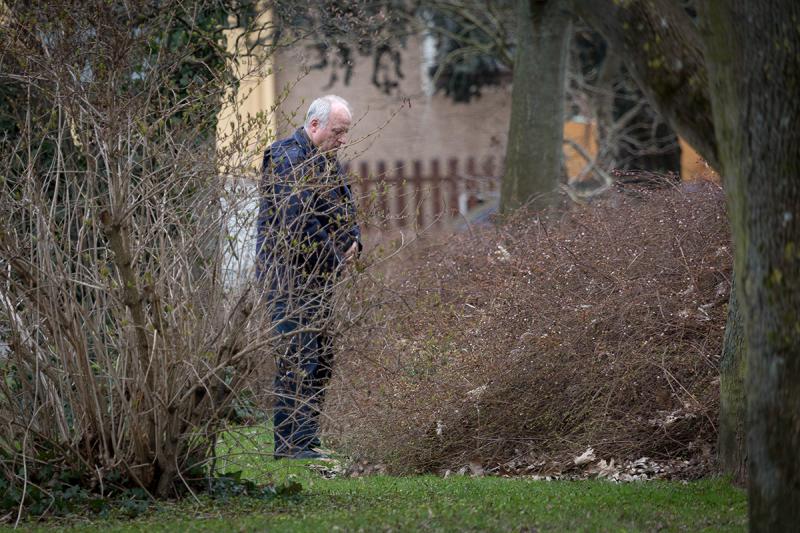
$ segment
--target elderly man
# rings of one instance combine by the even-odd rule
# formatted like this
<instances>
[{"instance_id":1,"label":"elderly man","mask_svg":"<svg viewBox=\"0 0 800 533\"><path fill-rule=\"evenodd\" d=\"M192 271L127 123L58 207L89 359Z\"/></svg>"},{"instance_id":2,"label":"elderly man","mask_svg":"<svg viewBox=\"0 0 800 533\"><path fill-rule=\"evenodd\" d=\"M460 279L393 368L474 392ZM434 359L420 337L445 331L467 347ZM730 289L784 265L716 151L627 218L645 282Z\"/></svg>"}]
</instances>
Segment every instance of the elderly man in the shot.
<instances>
[{"instance_id":1,"label":"elderly man","mask_svg":"<svg viewBox=\"0 0 800 533\"><path fill-rule=\"evenodd\" d=\"M275 458L319 459L319 413L332 368L332 340L328 331L331 319L330 296L337 274L361 251L360 232L355 220L355 203L336 153L345 143L353 119L348 103L338 96L328 95L317 99L309 106L304 125L288 138L274 142L263 155L261 201L257 226L257 275L265 291L277 337L277 372L274 385L275 399L274 412Z\"/></svg>"}]
</instances>

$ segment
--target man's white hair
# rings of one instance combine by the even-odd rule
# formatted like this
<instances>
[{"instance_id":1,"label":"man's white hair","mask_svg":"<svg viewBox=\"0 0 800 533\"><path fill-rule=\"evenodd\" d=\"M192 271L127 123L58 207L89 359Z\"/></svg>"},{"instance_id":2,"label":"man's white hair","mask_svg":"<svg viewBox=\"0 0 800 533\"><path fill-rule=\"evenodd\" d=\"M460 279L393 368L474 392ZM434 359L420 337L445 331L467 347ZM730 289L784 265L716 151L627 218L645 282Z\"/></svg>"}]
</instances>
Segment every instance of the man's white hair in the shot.
<instances>
[{"instance_id":1,"label":"man's white hair","mask_svg":"<svg viewBox=\"0 0 800 533\"><path fill-rule=\"evenodd\" d=\"M336 104L343 106L345 108L352 119L352 111L348 102L344 99L336 95L331 94L320 97L314 100L309 107L306 116L304 125L307 130L312 120L318 119L320 127L324 128L327 124L333 105Z\"/></svg>"}]
</instances>

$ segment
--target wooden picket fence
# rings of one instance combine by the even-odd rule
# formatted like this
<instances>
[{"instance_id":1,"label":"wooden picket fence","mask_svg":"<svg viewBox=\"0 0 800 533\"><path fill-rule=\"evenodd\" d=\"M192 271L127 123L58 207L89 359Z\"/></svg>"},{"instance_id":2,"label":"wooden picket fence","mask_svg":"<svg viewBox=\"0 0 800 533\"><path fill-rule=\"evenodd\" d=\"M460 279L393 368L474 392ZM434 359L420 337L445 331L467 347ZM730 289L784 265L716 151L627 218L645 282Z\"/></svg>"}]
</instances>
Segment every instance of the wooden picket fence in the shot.
<instances>
[{"instance_id":1,"label":"wooden picket fence","mask_svg":"<svg viewBox=\"0 0 800 533\"><path fill-rule=\"evenodd\" d=\"M488 215L497 204L501 170L492 157L478 163L473 156L460 161L454 157L445 161L432 160L425 163L416 159L408 163L399 160L391 167L382 161L371 165L362 161L348 167L361 216L361 227L367 242L374 244L396 237L396 232L421 232L452 229L460 224L472 223ZM237 281L253 274L255 259L256 225L260 194L257 180L232 175L228 185L235 204L228 214L225 223L228 243L222 268L226 283L236 287ZM0 358L7 348L0 341Z\"/></svg>"},{"instance_id":2,"label":"wooden picket fence","mask_svg":"<svg viewBox=\"0 0 800 533\"><path fill-rule=\"evenodd\" d=\"M447 159L443 164L441 160L431 160L424 164L421 160L397 161L391 167L383 160L371 165L365 161L348 166L353 190L358 200L360 210L365 214L367 231L383 231L401 229L420 230L451 227L455 223L469 219L482 209L491 208L499 194L499 183L500 169L492 156L479 163L473 156L461 161L455 158Z\"/></svg>"}]
</instances>

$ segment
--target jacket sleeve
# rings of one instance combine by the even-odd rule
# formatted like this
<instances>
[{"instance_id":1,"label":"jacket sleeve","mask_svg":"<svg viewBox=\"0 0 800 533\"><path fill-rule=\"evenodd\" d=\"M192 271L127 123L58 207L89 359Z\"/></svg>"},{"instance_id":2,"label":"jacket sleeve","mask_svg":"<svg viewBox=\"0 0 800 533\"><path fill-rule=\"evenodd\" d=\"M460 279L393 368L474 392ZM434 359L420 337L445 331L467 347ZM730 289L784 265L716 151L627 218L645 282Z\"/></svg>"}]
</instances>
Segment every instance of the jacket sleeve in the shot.
<instances>
[{"instance_id":1,"label":"jacket sleeve","mask_svg":"<svg viewBox=\"0 0 800 533\"><path fill-rule=\"evenodd\" d=\"M343 186L344 191L347 220L351 222L347 230L343 248L347 251L353 243L357 243L359 253L363 250L363 245L361 239L361 234L359 226L357 222L357 206L351 189L347 183Z\"/></svg>"},{"instance_id":2,"label":"jacket sleeve","mask_svg":"<svg viewBox=\"0 0 800 533\"><path fill-rule=\"evenodd\" d=\"M290 147L283 150L276 150L263 160L262 179L265 190L271 193L275 214L274 219L280 229L284 230L305 260L318 263L327 271L336 270L343 263L343 257L317 215L314 192L308 182L314 171L308 160L304 160L298 151Z\"/></svg>"}]
</instances>

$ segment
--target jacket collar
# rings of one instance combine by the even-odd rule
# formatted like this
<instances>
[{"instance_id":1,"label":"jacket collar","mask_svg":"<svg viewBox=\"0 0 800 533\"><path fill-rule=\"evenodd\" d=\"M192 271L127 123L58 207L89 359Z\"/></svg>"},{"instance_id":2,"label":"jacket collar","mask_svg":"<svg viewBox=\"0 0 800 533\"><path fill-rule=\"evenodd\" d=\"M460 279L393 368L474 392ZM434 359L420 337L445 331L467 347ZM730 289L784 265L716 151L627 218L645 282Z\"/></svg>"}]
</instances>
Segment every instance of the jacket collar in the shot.
<instances>
[{"instance_id":1,"label":"jacket collar","mask_svg":"<svg viewBox=\"0 0 800 533\"><path fill-rule=\"evenodd\" d=\"M310 138L302 126L296 130L293 136L294 139L303 150L307 154L312 155L316 155L317 151L317 147L313 144Z\"/></svg>"},{"instance_id":2,"label":"jacket collar","mask_svg":"<svg viewBox=\"0 0 800 533\"><path fill-rule=\"evenodd\" d=\"M320 153L318 149L312 142L303 126L297 129L292 137L299 145L308 159L311 159L318 164L321 164L326 161L338 164L339 161L338 156L335 152L330 152L327 154Z\"/></svg>"}]
</instances>

